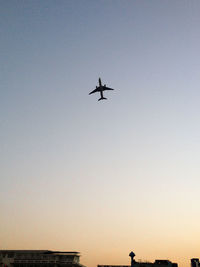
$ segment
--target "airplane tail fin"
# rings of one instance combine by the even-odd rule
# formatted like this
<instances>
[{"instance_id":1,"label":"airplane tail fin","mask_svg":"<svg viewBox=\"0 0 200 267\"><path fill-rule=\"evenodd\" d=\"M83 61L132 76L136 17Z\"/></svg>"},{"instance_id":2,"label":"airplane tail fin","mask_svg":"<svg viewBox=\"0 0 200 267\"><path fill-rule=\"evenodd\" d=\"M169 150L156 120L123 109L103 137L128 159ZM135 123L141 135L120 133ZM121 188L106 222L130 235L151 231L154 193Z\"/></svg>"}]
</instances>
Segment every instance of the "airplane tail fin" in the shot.
<instances>
[{"instance_id":1,"label":"airplane tail fin","mask_svg":"<svg viewBox=\"0 0 200 267\"><path fill-rule=\"evenodd\" d=\"M98 99L98 101L102 100L106 100L108 98L102 97Z\"/></svg>"}]
</instances>

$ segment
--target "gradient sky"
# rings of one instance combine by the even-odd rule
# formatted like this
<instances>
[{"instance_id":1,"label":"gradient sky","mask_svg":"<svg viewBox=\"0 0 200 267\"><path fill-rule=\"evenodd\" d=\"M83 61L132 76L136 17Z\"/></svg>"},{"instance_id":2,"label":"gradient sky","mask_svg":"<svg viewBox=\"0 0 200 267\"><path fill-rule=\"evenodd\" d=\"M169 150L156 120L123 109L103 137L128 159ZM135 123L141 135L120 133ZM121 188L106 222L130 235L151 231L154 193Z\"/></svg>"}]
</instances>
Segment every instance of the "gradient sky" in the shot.
<instances>
[{"instance_id":1,"label":"gradient sky","mask_svg":"<svg viewBox=\"0 0 200 267\"><path fill-rule=\"evenodd\" d=\"M191 257L200 257L200 122L200 0L194 0L64 0L55 1L23 0L0 0L0 9L0 171L0 249L44 249L80 251L82 255L81 262L89 267L94 267L98 264L130 264L128 255L131 250L135 252L137 260L169 259L178 263L182 267L189 266ZM108 100L98 102L99 94L87 95L96 87L99 76L102 82L117 90L105 93Z\"/></svg>"}]
</instances>

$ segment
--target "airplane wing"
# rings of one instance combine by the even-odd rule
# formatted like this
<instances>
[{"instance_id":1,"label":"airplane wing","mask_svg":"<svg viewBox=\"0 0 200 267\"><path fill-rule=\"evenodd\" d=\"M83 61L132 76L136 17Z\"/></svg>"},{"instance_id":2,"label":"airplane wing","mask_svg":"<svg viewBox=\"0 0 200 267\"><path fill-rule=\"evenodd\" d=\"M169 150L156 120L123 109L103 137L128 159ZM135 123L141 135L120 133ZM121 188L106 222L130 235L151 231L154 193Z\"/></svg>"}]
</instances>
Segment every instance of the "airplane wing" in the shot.
<instances>
[{"instance_id":1,"label":"airplane wing","mask_svg":"<svg viewBox=\"0 0 200 267\"><path fill-rule=\"evenodd\" d=\"M89 93L89 95L100 91L98 86L96 89Z\"/></svg>"},{"instance_id":2,"label":"airplane wing","mask_svg":"<svg viewBox=\"0 0 200 267\"><path fill-rule=\"evenodd\" d=\"M114 89L104 86L103 85L104 90L103 88L104 92L106 90L114 90Z\"/></svg>"}]
</instances>

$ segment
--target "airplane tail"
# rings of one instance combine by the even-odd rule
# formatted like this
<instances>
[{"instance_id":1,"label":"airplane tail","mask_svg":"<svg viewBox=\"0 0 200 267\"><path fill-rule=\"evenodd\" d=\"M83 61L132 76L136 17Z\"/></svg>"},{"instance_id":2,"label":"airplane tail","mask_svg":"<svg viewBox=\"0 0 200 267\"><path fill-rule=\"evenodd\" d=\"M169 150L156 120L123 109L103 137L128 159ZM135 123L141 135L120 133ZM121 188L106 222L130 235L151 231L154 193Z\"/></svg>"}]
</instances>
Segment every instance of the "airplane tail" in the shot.
<instances>
[{"instance_id":1,"label":"airplane tail","mask_svg":"<svg viewBox=\"0 0 200 267\"><path fill-rule=\"evenodd\" d=\"M102 100L106 100L108 98L102 97L98 99L98 101Z\"/></svg>"}]
</instances>

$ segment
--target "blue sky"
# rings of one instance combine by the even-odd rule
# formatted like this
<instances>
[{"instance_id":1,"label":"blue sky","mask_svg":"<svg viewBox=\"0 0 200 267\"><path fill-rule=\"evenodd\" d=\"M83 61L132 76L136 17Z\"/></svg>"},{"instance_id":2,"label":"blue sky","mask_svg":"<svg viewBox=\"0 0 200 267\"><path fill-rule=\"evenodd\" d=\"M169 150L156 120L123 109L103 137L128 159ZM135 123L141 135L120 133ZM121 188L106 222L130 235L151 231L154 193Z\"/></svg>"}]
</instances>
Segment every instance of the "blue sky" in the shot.
<instances>
[{"instance_id":1,"label":"blue sky","mask_svg":"<svg viewBox=\"0 0 200 267\"><path fill-rule=\"evenodd\" d=\"M0 206L2 217L0 235L2 249L15 248L80 250L83 255L83 263L89 267L99 264L125 264L130 261L127 256L131 249L141 258L145 257L151 260L157 258L169 258L185 266L189 264L190 257L199 257L196 250L199 246L199 218L200 128L199 124L200 108L199 102L200 60L200 2L180 0L172 1L151 0L121 1L116 0L104 1L81 0L65 1L52 1L1 1L0 18L0 79L1 83L0 98L0 145L1 149L0 162ZM96 87L99 76L106 85L116 90L104 94L109 100L97 102L98 95L87 95Z\"/></svg>"}]
</instances>

